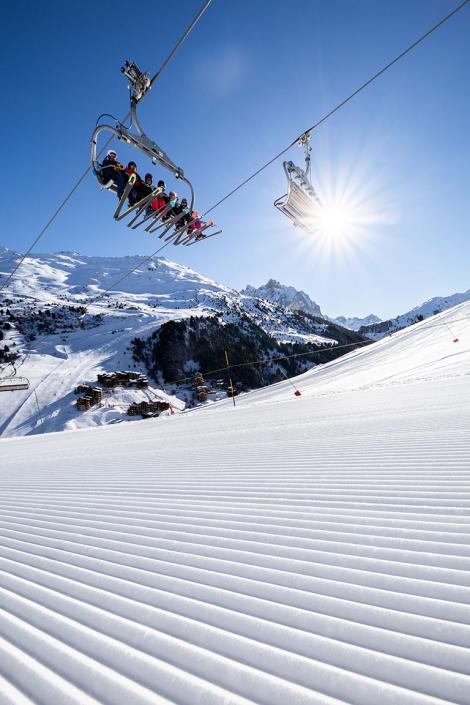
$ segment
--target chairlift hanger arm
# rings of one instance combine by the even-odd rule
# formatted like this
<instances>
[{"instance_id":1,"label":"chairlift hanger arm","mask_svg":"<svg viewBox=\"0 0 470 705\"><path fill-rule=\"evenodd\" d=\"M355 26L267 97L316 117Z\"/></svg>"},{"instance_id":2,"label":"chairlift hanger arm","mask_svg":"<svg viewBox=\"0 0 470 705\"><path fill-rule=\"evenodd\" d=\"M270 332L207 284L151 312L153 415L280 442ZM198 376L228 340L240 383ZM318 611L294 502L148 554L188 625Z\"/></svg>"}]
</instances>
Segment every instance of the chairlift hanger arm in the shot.
<instances>
[{"instance_id":1,"label":"chairlift hanger arm","mask_svg":"<svg viewBox=\"0 0 470 705\"><path fill-rule=\"evenodd\" d=\"M296 165L291 161L286 161L282 163L289 185L292 181L296 181L301 188L310 196L318 200L316 192L306 172Z\"/></svg>"},{"instance_id":2,"label":"chairlift hanger arm","mask_svg":"<svg viewBox=\"0 0 470 705\"><path fill-rule=\"evenodd\" d=\"M104 131L110 132L114 136L139 150L155 164L159 164L172 173L176 178L184 181L190 189L191 195L191 209L193 209L195 197L194 189L191 183L184 175L183 169L175 164L160 146L149 138L144 132L137 115L137 105L151 87L152 82L147 72L142 72L134 62L126 61L121 71L129 80L129 88L131 92L131 122L135 127L135 133L118 121L115 127L107 124L101 124L96 126L91 139L91 166L99 181L102 168L97 159L97 143L99 135Z\"/></svg>"},{"instance_id":3,"label":"chairlift hanger arm","mask_svg":"<svg viewBox=\"0 0 470 705\"><path fill-rule=\"evenodd\" d=\"M137 149L154 162L152 163L158 163L174 174L176 178L183 178L183 170L175 165L165 152L154 142L144 135L136 135L126 128L119 124L115 127L107 124L102 124L97 126L93 132L91 140L91 161L95 173L101 171L97 157L97 140L99 135L105 131L109 132L120 140L124 141Z\"/></svg>"},{"instance_id":4,"label":"chairlift hanger arm","mask_svg":"<svg viewBox=\"0 0 470 705\"><path fill-rule=\"evenodd\" d=\"M121 67L121 72L129 79L130 85L129 87L131 92L131 103L136 104L141 100L151 87L151 81L148 72L142 72L134 62L130 62L126 60L123 67Z\"/></svg>"},{"instance_id":5,"label":"chairlift hanger arm","mask_svg":"<svg viewBox=\"0 0 470 705\"><path fill-rule=\"evenodd\" d=\"M115 127L106 124L102 124L94 129L91 140L91 152L90 154L92 169L99 180L102 168L97 158L97 144L99 135L103 132L108 132L119 139L129 144L139 150L155 164L159 164L172 173L176 178L185 182L189 187L191 194L191 209L193 209L195 197L194 189L191 182L185 177L182 168L176 166L169 157L158 145L143 134L137 135L123 126L119 124Z\"/></svg>"},{"instance_id":6,"label":"chairlift hanger arm","mask_svg":"<svg viewBox=\"0 0 470 705\"><path fill-rule=\"evenodd\" d=\"M310 154L312 150L311 145L310 147L311 133L307 132L301 135L297 143L300 146L304 148L304 156L306 165L305 172L308 182L311 178L311 159Z\"/></svg>"}]
</instances>

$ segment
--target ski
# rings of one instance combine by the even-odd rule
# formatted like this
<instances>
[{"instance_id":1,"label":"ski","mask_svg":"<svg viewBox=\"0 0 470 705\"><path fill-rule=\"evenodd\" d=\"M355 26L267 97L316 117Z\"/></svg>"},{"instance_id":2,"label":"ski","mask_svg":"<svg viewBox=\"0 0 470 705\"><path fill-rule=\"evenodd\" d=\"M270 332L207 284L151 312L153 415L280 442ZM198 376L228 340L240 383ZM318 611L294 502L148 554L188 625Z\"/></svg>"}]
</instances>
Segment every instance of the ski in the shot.
<instances>
[{"instance_id":1,"label":"ski","mask_svg":"<svg viewBox=\"0 0 470 705\"><path fill-rule=\"evenodd\" d=\"M120 220L126 216L129 211L128 209L124 214L121 215L121 211L127 198L135 183L137 177L136 174L130 174L128 181L121 197L118 205L114 213L113 218L116 220Z\"/></svg>"},{"instance_id":2,"label":"ski","mask_svg":"<svg viewBox=\"0 0 470 705\"><path fill-rule=\"evenodd\" d=\"M153 219L145 229L145 231L149 233L153 232L154 227L156 223L161 220L162 217L167 214L171 207L168 202L165 206L153 212Z\"/></svg>"},{"instance_id":3,"label":"ski","mask_svg":"<svg viewBox=\"0 0 470 705\"><path fill-rule=\"evenodd\" d=\"M196 221L196 217L185 225L174 231L169 237L165 238L165 242L169 242L173 237L176 241L172 244L178 245L181 240L187 233L187 229Z\"/></svg>"},{"instance_id":4,"label":"ski","mask_svg":"<svg viewBox=\"0 0 470 705\"><path fill-rule=\"evenodd\" d=\"M174 216L169 220L171 221L165 221L161 223L149 230L150 234L155 232L161 228L166 228L171 222L171 225L177 225L175 224L181 220L181 218L186 214L183 212L178 215ZM159 238L163 237L159 234Z\"/></svg>"},{"instance_id":5,"label":"ski","mask_svg":"<svg viewBox=\"0 0 470 705\"><path fill-rule=\"evenodd\" d=\"M221 233L222 231L223 230L218 230L218 231L204 235L195 239L195 240L187 242L183 242L182 244L188 246L193 245L206 240L211 237Z\"/></svg>"},{"instance_id":6,"label":"ski","mask_svg":"<svg viewBox=\"0 0 470 705\"><path fill-rule=\"evenodd\" d=\"M180 244L188 244L190 240L194 239L195 241L205 230L213 225L213 221L209 221L196 230L192 232L187 234L188 235L187 239L179 238L178 242L173 243L176 245Z\"/></svg>"},{"instance_id":7,"label":"ski","mask_svg":"<svg viewBox=\"0 0 470 705\"><path fill-rule=\"evenodd\" d=\"M184 214L180 214L166 221L151 231L152 233L158 229L163 228L162 232L158 236L159 239L162 239L169 231L173 226L177 227L176 224L180 221Z\"/></svg>"},{"instance_id":8,"label":"ski","mask_svg":"<svg viewBox=\"0 0 470 705\"><path fill-rule=\"evenodd\" d=\"M132 227L132 229L135 229L145 222L145 218L140 222L136 223L136 221L145 209L156 196L162 191L161 187L158 187L149 194L135 204L136 210L136 214L130 221L127 225L128 227Z\"/></svg>"},{"instance_id":9,"label":"ski","mask_svg":"<svg viewBox=\"0 0 470 705\"><path fill-rule=\"evenodd\" d=\"M140 222L136 223L132 228L135 229L149 220L152 219L152 222L144 229L148 232L150 228L156 220L158 220L160 216L160 209L156 210L150 209L149 212L146 212L145 215Z\"/></svg>"},{"instance_id":10,"label":"ski","mask_svg":"<svg viewBox=\"0 0 470 705\"><path fill-rule=\"evenodd\" d=\"M145 208L150 202L152 195L150 194L131 206L128 207L126 211L117 218L117 220L121 220L125 218L129 214L137 210L137 215L140 215Z\"/></svg>"}]
</instances>

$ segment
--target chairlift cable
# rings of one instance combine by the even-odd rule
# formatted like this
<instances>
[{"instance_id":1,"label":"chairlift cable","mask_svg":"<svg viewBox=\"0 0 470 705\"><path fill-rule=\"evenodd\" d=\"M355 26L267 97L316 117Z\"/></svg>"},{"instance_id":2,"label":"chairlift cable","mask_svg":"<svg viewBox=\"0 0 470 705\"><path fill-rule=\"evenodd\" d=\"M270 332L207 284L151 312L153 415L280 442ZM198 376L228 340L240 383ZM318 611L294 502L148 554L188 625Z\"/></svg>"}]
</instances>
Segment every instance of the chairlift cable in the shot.
<instances>
[{"instance_id":1,"label":"chairlift cable","mask_svg":"<svg viewBox=\"0 0 470 705\"><path fill-rule=\"evenodd\" d=\"M37 236L33 242L7 277L5 282L0 285L0 293L5 289L26 258L32 251L36 245L41 239L50 226L55 220L64 207L81 184L90 171L91 167L89 165L46 224ZM163 63L151 79L150 86L157 80L172 58L178 49L189 35L199 20L212 2L212 0L206 0L204 4L185 31ZM112 135L106 142L98 154L99 157L107 149L113 138ZM130 110L125 117L120 122L124 125L131 115Z\"/></svg>"},{"instance_id":2,"label":"chairlift cable","mask_svg":"<svg viewBox=\"0 0 470 705\"><path fill-rule=\"evenodd\" d=\"M150 85L152 85L159 77L178 49L185 40L189 35L199 20L208 8L212 1L213 0L207 0L204 4L173 49L158 70L150 80Z\"/></svg>"},{"instance_id":3,"label":"chairlift cable","mask_svg":"<svg viewBox=\"0 0 470 705\"><path fill-rule=\"evenodd\" d=\"M304 135L308 135L324 122L359 93L415 48L453 16L465 7L470 1L470 0L465 0L455 8L430 29L422 35L385 66L371 77L345 99L343 100L312 126L302 133L285 148L277 154L207 210L200 217L204 217L220 205L253 179L300 141ZM135 267L129 270L128 274L120 278L116 284L122 282L125 278L131 274L157 254L162 248L153 253L153 254L143 259L141 263ZM107 293L112 290L114 285L112 285L103 293Z\"/></svg>"},{"instance_id":4,"label":"chairlift cable","mask_svg":"<svg viewBox=\"0 0 470 705\"><path fill-rule=\"evenodd\" d=\"M313 125L300 135L287 146L207 210L203 214L202 218L215 209L258 175L295 145L303 135L309 134L358 94L400 60L404 57L468 4L470 0L464 0L460 4L391 61ZM28 255L58 214L90 169L89 166L69 195L64 201L28 251L23 257L10 275L6 282L0 287L0 292L4 289L21 264L24 258ZM210 4L211 0L207 0L202 9L176 46L181 44L191 31L194 25ZM143 259L141 263L132 269L116 283L119 283L160 251L163 247L151 255ZM168 58L159 70L151 79L152 84L168 63ZM99 154L101 154L112 140L111 136ZM103 293L107 293L113 288L111 287ZM130 113L122 121L126 121ZM174 54L175 48L170 56Z\"/></svg>"},{"instance_id":5,"label":"chairlift cable","mask_svg":"<svg viewBox=\"0 0 470 705\"><path fill-rule=\"evenodd\" d=\"M346 98L343 100L309 128L303 132L297 137L286 147L248 177L221 199L214 205L204 212L203 216L205 216L229 198L287 152L301 140L304 136L308 135L316 129L384 73L395 64L403 58L433 33L468 4L470 0L465 0L455 8L431 28L417 39L397 56L371 77Z\"/></svg>"},{"instance_id":6,"label":"chairlift cable","mask_svg":"<svg viewBox=\"0 0 470 705\"><path fill-rule=\"evenodd\" d=\"M407 48L370 78L351 94L313 125L305 131L291 143L290 147L294 146L303 136L309 134L318 127L336 112L351 100L359 93L367 87L396 63L402 59L428 37L444 24L444 23L461 10L470 2L470 0L465 0L424 34L416 40Z\"/></svg>"}]
</instances>

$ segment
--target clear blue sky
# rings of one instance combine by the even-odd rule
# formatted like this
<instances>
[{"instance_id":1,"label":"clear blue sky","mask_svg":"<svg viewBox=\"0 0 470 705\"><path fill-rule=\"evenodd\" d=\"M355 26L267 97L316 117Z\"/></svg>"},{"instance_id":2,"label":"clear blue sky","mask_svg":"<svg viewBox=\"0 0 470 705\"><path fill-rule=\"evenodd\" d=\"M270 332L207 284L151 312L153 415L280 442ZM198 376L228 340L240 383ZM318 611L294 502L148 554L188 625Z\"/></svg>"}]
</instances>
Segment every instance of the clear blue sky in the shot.
<instances>
[{"instance_id":1,"label":"clear blue sky","mask_svg":"<svg viewBox=\"0 0 470 705\"><path fill-rule=\"evenodd\" d=\"M470 10L469 6L313 134L313 179L322 191L347 192L362 202L361 221L367 221L347 250L325 248L325 243L294 229L271 204L286 188L280 160L214 212L213 217L224 229L224 235L192 248L169 247L162 253L230 286L259 285L271 277L306 291L329 314L394 316L435 295L443 295L470 288L469 258L470 184L468 112L470 108ZM457 4L454 0L282 0L216 0L142 104L140 114L145 129L183 169L196 186L199 210L204 210L281 149ZM7 180L2 201L0 244L24 252L87 165L90 135L98 115L104 111L122 117L128 110L128 90L119 69L126 57L154 73L203 1L143 4L115 0L35 3L19 0L2 6L1 43L4 109L3 157ZM77 250L84 254L150 254L158 246L149 235L112 222L115 197L100 191L91 174L38 246L38 251ZM135 158L141 171L167 176L118 145L121 160ZM293 148L287 157L300 159L301 151Z\"/></svg>"}]
</instances>

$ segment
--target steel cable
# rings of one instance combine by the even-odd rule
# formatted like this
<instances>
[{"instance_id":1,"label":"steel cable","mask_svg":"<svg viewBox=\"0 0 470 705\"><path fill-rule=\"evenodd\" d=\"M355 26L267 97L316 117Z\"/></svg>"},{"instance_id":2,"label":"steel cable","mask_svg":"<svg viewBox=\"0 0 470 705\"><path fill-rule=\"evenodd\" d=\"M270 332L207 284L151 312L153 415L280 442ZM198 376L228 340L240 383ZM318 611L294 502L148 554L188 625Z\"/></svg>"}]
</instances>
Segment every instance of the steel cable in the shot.
<instances>
[{"instance_id":1,"label":"steel cable","mask_svg":"<svg viewBox=\"0 0 470 705\"><path fill-rule=\"evenodd\" d=\"M43 236L50 226L55 220L66 204L91 170L89 165L83 173L38 235L28 249L22 256L4 283L0 285L0 292L2 292L13 278L15 273ZM212 2L212 0L207 0L199 11L177 43L158 70L152 78L150 84L153 85L173 57L177 50L189 35L199 20ZM99 152L97 156L100 157L112 141L115 136L111 136L106 142ZM124 125L131 115L130 110L125 117L120 122Z\"/></svg>"},{"instance_id":2,"label":"steel cable","mask_svg":"<svg viewBox=\"0 0 470 705\"><path fill-rule=\"evenodd\" d=\"M282 156L290 149L297 144L302 137L311 133L362 91L415 48L452 17L466 6L470 0L464 0L464 1L421 36L381 69L377 72L346 98L339 103L320 119L297 137L286 147L248 177L215 204L205 211L204 216L209 213L234 194L258 175L274 162Z\"/></svg>"},{"instance_id":3,"label":"steel cable","mask_svg":"<svg viewBox=\"0 0 470 705\"><path fill-rule=\"evenodd\" d=\"M444 17L436 24L417 39L397 56L383 67L346 98L337 105L307 130L302 133L285 148L253 173L202 214L203 218L229 198L263 171L283 155L297 143L302 136L311 132L323 123L359 93L363 90L422 42L453 16L468 4L470 0L465 0ZM121 283L125 278L131 274L157 254L162 248L153 253L153 254L144 258L141 263L130 270L125 276L121 277L117 283ZM113 285L103 293L107 293L113 289Z\"/></svg>"},{"instance_id":4,"label":"steel cable","mask_svg":"<svg viewBox=\"0 0 470 705\"><path fill-rule=\"evenodd\" d=\"M303 135L310 133L323 123L352 99L422 42L468 4L470 0L465 0L455 8L393 59L377 72L346 98L338 104L312 126L298 136L286 147L248 177L221 199L204 212L203 216L207 215L258 175L295 145ZM211 0L207 1L167 59L151 80L151 84L159 76L178 47L190 32L197 21L207 8ZM122 281L162 250L165 245L145 258L98 297L100 298L116 285ZM89 171L89 167L66 199L56 212L35 242L37 242L58 214L65 203ZM0 292L4 289L23 260L32 250L33 245L14 270L5 284L0 288ZM112 136L103 148L100 155L112 140ZM126 121L130 114L129 112L122 122Z\"/></svg>"}]
</instances>

